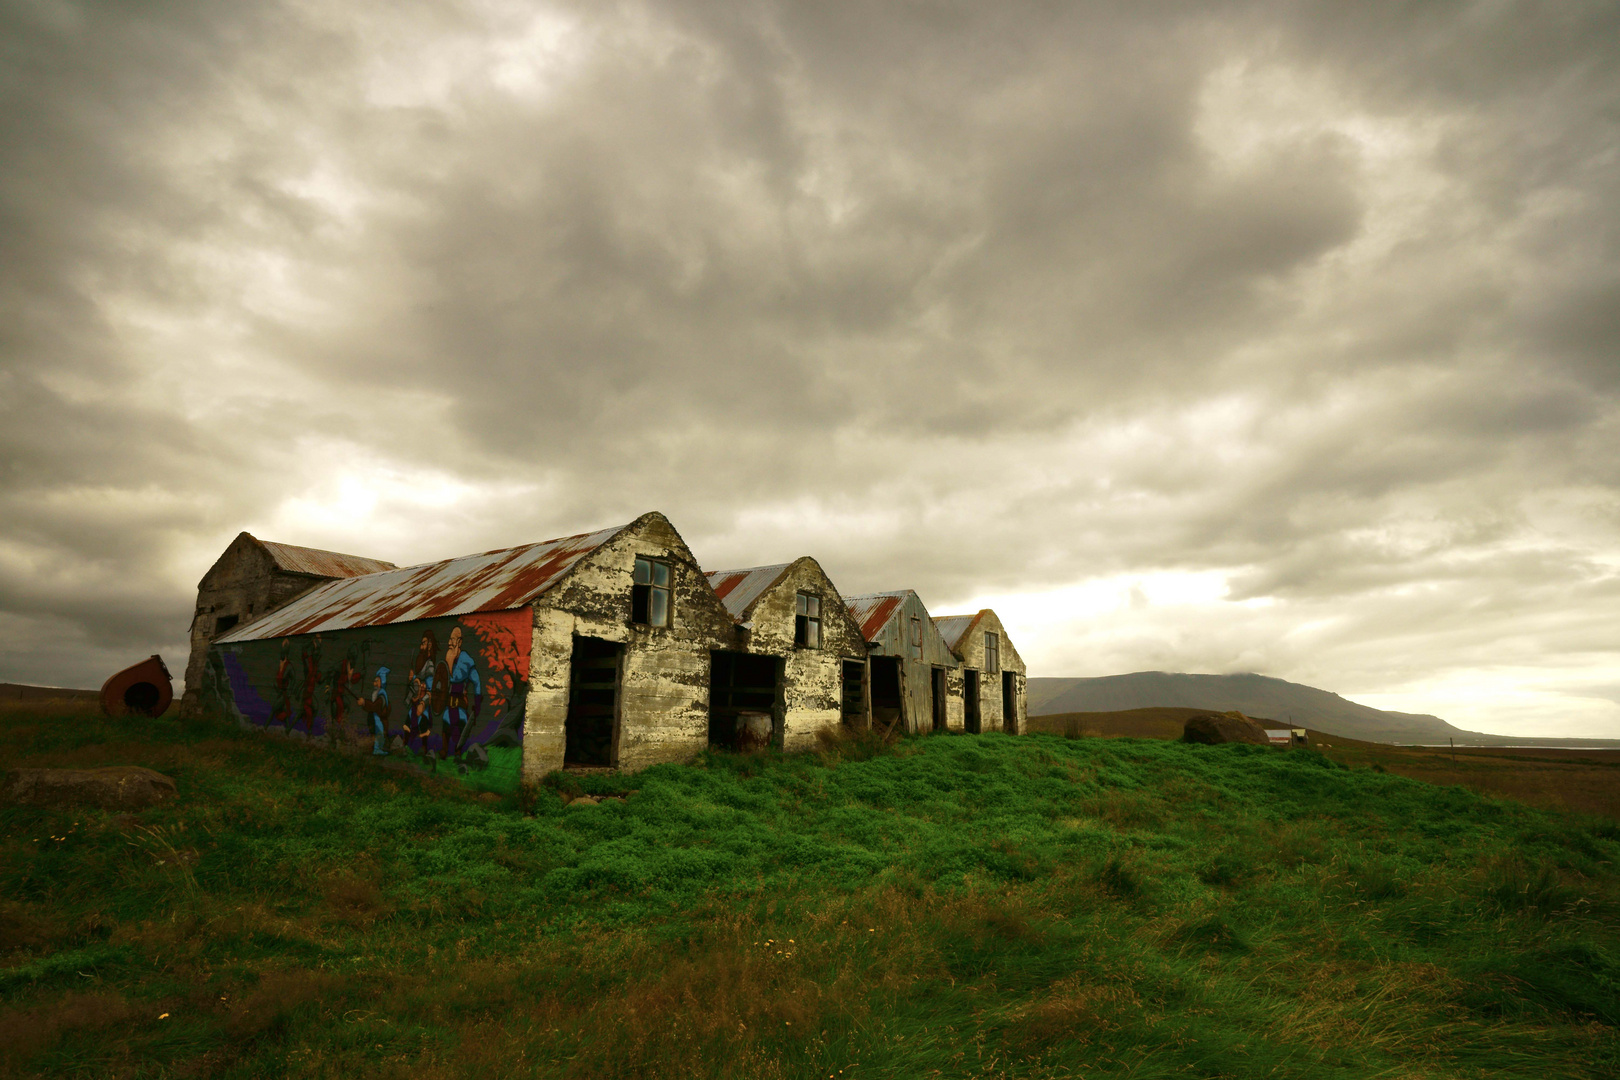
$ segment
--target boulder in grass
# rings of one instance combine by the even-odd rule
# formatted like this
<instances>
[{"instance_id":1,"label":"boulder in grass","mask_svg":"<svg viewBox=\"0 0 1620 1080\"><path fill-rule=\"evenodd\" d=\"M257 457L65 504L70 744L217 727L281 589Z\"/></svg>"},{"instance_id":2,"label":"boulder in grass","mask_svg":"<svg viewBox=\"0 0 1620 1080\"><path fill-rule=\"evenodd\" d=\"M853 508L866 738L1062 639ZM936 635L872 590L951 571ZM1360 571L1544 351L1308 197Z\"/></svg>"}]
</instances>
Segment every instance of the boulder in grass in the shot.
<instances>
[{"instance_id":1,"label":"boulder in grass","mask_svg":"<svg viewBox=\"0 0 1620 1080\"><path fill-rule=\"evenodd\" d=\"M1209 745L1229 743L1246 743L1260 745L1269 745L1269 737L1261 724L1238 712L1204 714L1190 717L1184 725L1183 742Z\"/></svg>"},{"instance_id":2,"label":"boulder in grass","mask_svg":"<svg viewBox=\"0 0 1620 1080\"><path fill-rule=\"evenodd\" d=\"M63 769L29 768L14 769L5 773L0 792L6 802L51 807L86 806L115 810L137 810L146 808L171 798L178 792L173 779L150 769L133 766L114 766L94 769Z\"/></svg>"}]
</instances>

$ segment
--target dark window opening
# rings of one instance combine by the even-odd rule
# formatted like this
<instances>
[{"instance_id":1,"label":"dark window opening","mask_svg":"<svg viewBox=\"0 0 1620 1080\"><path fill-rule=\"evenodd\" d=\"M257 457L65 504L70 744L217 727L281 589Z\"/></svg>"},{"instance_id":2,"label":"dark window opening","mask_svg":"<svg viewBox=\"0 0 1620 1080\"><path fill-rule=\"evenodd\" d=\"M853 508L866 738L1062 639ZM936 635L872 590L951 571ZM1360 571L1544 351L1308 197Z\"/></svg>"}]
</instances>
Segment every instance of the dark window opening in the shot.
<instances>
[{"instance_id":1,"label":"dark window opening","mask_svg":"<svg viewBox=\"0 0 1620 1080\"><path fill-rule=\"evenodd\" d=\"M769 723L771 742L780 742L778 727L772 720L776 714L782 661L776 657L726 651L713 651L711 655L709 725L709 742L711 746L730 749L737 748L742 731L750 722Z\"/></svg>"},{"instance_id":2,"label":"dark window opening","mask_svg":"<svg viewBox=\"0 0 1620 1080\"><path fill-rule=\"evenodd\" d=\"M964 671L964 726L967 733L977 734L981 733L982 727L980 693L980 673L976 670L969 669Z\"/></svg>"},{"instance_id":3,"label":"dark window opening","mask_svg":"<svg viewBox=\"0 0 1620 1080\"><path fill-rule=\"evenodd\" d=\"M634 567L632 593L632 622L649 626L665 627L669 625L671 609L671 571L668 563L646 558L636 557Z\"/></svg>"},{"instance_id":4,"label":"dark window opening","mask_svg":"<svg viewBox=\"0 0 1620 1080\"><path fill-rule=\"evenodd\" d=\"M946 673L943 667L932 667L931 672L931 698L932 726L934 731L944 731L947 727L946 696Z\"/></svg>"},{"instance_id":5,"label":"dark window opening","mask_svg":"<svg viewBox=\"0 0 1620 1080\"><path fill-rule=\"evenodd\" d=\"M565 765L613 766L616 753L621 645L596 638L576 637L572 654L569 702L565 726Z\"/></svg>"},{"instance_id":6,"label":"dark window opening","mask_svg":"<svg viewBox=\"0 0 1620 1080\"><path fill-rule=\"evenodd\" d=\"M858 727L865 712L864 699L866 665L859 661L843 660L842 665L842 687L841 712L843 723Z\"/></svg>"},{"instance_id":7,"label":"dark window opening","mask_svg":"<svg viewBox=\"0 0 1620 1080\"><path fill-rule=\"evenodd\" d=\"M820 597L801 592L796 594L796 610L795 643L799 647L820 648L821 642Z\"/></svg>"},{"instance_id":8,"label":"dark window opening","mask_svg":"<svg viewBox=\"0 0 1620 1080\"><path fill-rule=\"evenodd\" d=\"M225 615L216 617L214 627L214 635L218 636L228 631L234 627L239 623L239 616L235 615Z\"/></svg>"},{"instance_id":9,"label":"dark window opening","mask_svg":"<svg viewBox=\"0 0 1620 1080\"><path fill-rule=\"evenodd\" d=\"M869 662L873 725L885 728L891 727L901 719L902 707L900 660L896 657L872 656Z\"/></svg>"},{"instance_id":10,"label":"dark window opening","mask_svg":"<svg viewBox=\"0 0 1620 1080\"><path fill-rule=\"evenodd\" d=\"M999 635L994 632L985 632L984 639L985 665L984 669L987 674L995 674L1000 671L999 652Z\"/></svg>"},{"instance_id":11,"label":"dark window opening","mask_svg":"<svg viewBox=\"0 0 1620 1080\"><path fill-rule=\"evenodd\" d=\"M1003 721L1004 731L1010 734L1017 734L1017 711L1016 674L1010 671L1002 672Z\"/></svg>"}]
</instances>

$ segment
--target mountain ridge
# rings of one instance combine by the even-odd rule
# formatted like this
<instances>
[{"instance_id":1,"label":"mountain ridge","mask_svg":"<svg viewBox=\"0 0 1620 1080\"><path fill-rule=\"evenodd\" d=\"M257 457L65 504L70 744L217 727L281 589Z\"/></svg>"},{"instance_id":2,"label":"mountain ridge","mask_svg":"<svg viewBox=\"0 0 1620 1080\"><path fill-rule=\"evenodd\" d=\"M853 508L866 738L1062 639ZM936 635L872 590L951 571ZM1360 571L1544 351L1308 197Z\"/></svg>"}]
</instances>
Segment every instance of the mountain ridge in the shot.
<instances>
[{"instance_id":1,"label":"mountain ridge","mask_svg":"<svg viewBox=\"0 0 1620 1080\"><path fill-rule=\"evenodd\" d=\"M1029 716L1087 712L1114 712L1153 707L1187 707L1240 713L1371 742L1404 743L1444 743L1451 739L1474 744L1541 743L1606 743L1614 740L1585 740L1531 739L1467 731L1431 714L1413 714L1381 710L1352 701L1334 692L1255 673L1215 675L1150 671L1088 678L1033 677L1028 679Z\"/></svg>"}]
</instances>

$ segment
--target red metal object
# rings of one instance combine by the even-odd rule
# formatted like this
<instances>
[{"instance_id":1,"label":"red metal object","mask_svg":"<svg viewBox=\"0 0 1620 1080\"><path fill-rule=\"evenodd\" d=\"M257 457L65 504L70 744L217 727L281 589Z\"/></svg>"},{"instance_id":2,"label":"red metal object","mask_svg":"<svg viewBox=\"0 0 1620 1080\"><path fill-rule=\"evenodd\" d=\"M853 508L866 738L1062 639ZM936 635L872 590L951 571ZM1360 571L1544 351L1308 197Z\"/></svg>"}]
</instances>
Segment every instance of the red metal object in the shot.
<instances>
[{"instance_id":1,"label":"red metal object","mask_svg":"<svg viewBox=\"0 0 1620 1080\"><path fill-rule=\"evenodd\" d=\"M256 640L517 608L530 603L564 576L580 560L629 526L623 525L591 533L421 565L365 574L328 582L236 630L215 639L216 643Z\"/></svg>"},{"instance_id":2,"label":"red metal object","mask_svg":"<svg viewBox=\"0 0 1620 1080\"><path fill-rule=\"evenodd\" d=\"M271 556L278 568L291 572L330 578L347 578L396 569L396 565L385 561L347 554L262 540L258 541Z\"/></svg>"},{"instance_id":3,"label":"red metal object","mask_svg":"<svg viewBox=\"0 0 1620 1080\"><path fill-rule=\"evenodd\" d=\"M907 594L903 591L894 593L881 593L845 598L846 606L850 614L860 626L863 639L870 642L877 640L885 626L902 605Z\"/></svg>"},{"instance_id":4,"label":"red metal object","mask_svg":"<svg viewBox=\"0 0 1620 1080\"><path fill-rule=\"evenodd\" d=\"M793 564L777 564L777 565L730 571L705 571L706 577L717 595L735 621L743 621L750 605L769 588L774 585Z\"/></svg>"},{"instance_id":5,"label":"red metal object","mask_svg":"<svg viewBox=\"0 0 1620 1080\"><path fill-rule=\"evenodd\" d=\"M162 716L172 704L174 694L171 676L160 656L155 654L149 658L116 673L103 684L99 695L100 707L105 715L115 718L131 715L154 717Z\"/></svg>"}]
</instances>

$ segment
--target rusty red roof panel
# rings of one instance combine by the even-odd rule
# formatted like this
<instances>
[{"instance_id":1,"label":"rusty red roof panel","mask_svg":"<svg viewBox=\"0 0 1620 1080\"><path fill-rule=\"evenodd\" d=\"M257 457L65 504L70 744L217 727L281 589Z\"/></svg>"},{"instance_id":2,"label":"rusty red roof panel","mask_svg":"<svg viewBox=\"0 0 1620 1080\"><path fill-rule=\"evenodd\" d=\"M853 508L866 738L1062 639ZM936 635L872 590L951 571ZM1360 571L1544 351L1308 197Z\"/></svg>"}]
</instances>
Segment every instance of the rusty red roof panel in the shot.
<instances>
[{"instance_id":1,"label":"rusty red roof panel","mask_svg":"<svg viewBox=\"0 0 1620 1080\"><path fill-rule=\"evenodd\" d=\"M353 555L261 540L260 544L268 551L278 568L292 572L330 578L348 578L397 568L394 563Z\"/></svg>"},{"instance_id":2,"label":"rusty red roof panel","mask_svg":"<svg viewBox=\"0 0 1620 1080\"><path fill-rule=\"evenodd\" d=\"M710 584L735 621L743 622L750 607L764 592L779 580L792 564L779 564L771 566L734 570L705 572Z\"/></svg>"},{"instance_id":3,"label":"rusty red roof panel","mask_svg":"<svg viewBox=\"0 0 1620 1080\"><path fill-rule=\"evenodd\" d=\"M223 643L279 637L523 607L548 590L582 558L625 529L624 525L592 533L327 582L291 602L215 640Z\"/></svg>"},{"instance_id":4,"label":"rusty red roof panel","mask_svg":"<svg viewBox=\"0 0 1620 1080\"><path fill-rule=\"evenodd\" d=\"M902 605L910 589L897 592L869 594L845 598L846 608L860 626L863 638L867 641L873 641L877 639L885 626Z\"/></svg>"}]
</instances>

